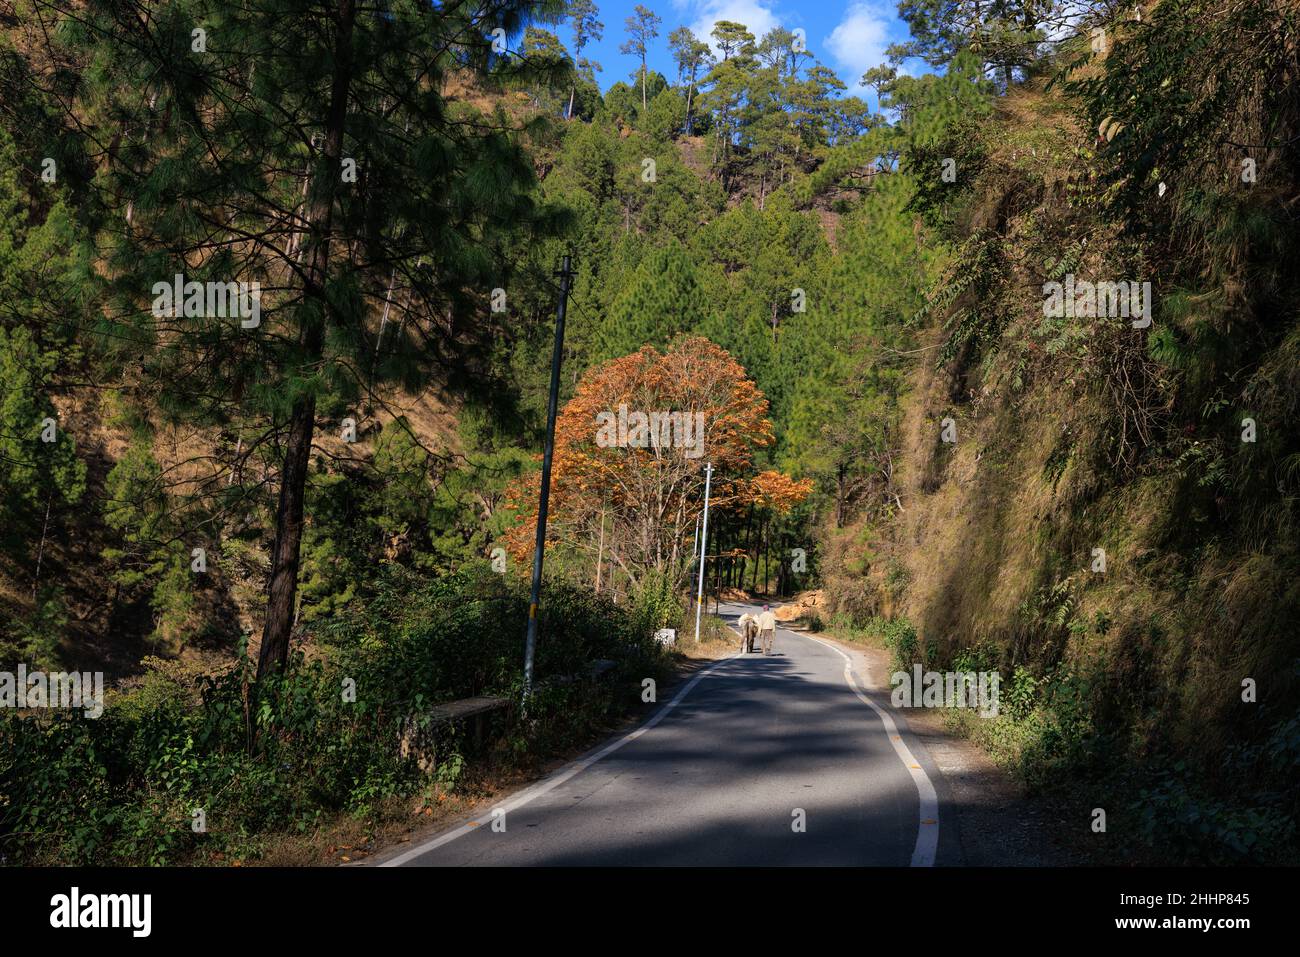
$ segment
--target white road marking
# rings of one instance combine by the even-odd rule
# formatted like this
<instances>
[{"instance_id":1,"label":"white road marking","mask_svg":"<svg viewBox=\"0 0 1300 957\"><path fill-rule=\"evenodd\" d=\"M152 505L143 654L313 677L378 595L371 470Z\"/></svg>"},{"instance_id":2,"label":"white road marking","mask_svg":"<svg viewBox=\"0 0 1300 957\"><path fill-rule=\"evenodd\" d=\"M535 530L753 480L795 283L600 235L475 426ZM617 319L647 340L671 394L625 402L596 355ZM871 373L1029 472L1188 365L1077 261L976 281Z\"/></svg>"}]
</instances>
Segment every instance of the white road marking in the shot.
<instances>
[{"instance_id":1,"label":"white road marking","mask_svg":"<svg viewBox=\"0 0 1300 957\"><path fill-rule=\"evenodd\" d=\"M504 804L495 806L491 811L379 865L383 867L399 866L461 837L485 825L490 819L493 811L500 809L507 813L525 805L559 786L615 751L643 735L654 727L675 708L700 681L723 665L740 656L735 653L704 669L685 684L671 700L640 727L590 756L521 792Z\"/></svg>"},{"instance_id":2,"label":"white road marking","mask_svg":"<svg viewBox=\"0 0 1300 957\"><path fill-rule=\"evenodd\" d=\"M932 783L903 741L892 716L872 702L858 686L852 674L852 663L850 657L838 647L808 635L795 632L788 632L818 643L839 654L845 663L844 672L845 680L858 698L881 718L890 741L896 753L908 770L917 789L919 800L919 819L917 836L910 867L927 867L934 866L937 850L939 831L939 816L937 795Z\"/></svg>"},{"instance_id":3,"label":"white road marking","mask_svg":"<svg viewBox=\"0 0 1300 957\"><path fill-rule=\"evenodd\" d=\"M741 654L737 652L704 669L684 685L671 700L643 725L594 754L524 790L502 805L497 805L486 814L415 847L379 865L383 867L399 866L453 841L489 823L493 811L500 809L508 813L546 794L653 728L674 709L701 680ZM892 716L873 703L857 685L852 673L852 662L848 655L833 645L805 634L799 635L838 653L845 662L844 674L847 683L856 696L881 718L892 746L911 776L919 795L919 818L917 838L910 864L914 867L933 866L936 858L939 829L938 799L933 784L902 740Z\"/></svg>"}]
</instances>

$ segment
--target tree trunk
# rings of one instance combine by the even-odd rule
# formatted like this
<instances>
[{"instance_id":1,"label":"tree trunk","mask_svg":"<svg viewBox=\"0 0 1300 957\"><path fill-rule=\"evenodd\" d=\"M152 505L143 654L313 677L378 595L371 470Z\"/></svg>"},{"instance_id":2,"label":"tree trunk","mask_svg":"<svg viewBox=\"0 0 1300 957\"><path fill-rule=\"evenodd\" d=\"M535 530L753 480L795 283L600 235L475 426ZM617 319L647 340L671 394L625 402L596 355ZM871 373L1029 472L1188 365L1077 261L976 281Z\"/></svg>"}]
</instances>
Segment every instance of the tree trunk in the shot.
<instances>
[{"instance_id":1,"label":"tree trunk","mask_svg":"<svg viewBox=\"0 0 1300 957\"><path fill-rule=\"evenodd\" d=\"M746 553L747 557L752 554L753 558L750 591L757 593L758 562L760 550L754 541L754 528L755 510L751 502L747 527L746 546Z\"/></svg>"},{"instance_id":2,"label":"tree trunk","mask_svg":"<svg viewBox=\"0 0 1300 957\"><path fill-rule=\"evenodd\" d=\"M233 462L227 485L232 485L236 477L236 475L240 470L239 460L242 449L242 427L241 425L239 433Z\"/></svg>"},{"instance_id":3,"label":"tree trunk","mask_svg":"<svg viewBox=\"0 0 1300 957\"><path fill-rule=\"evenodd\" d=\"M713 535L713 541L715 552L717 556L715 568L715 591L719 591L728 584L727 570L724 566L724 561L722 557L724 549L723 530L719 519Z\"/></svg>"},{"instance_id":4,"label":"tree trunk","mask_svg":"<svg viewBox=\"0 0 1300 957\"><path fill-rule=\"evenodd\" d=\"M372 360L371 379L374 378L383 338L387 323L395 287L396 267L394 266L390 273L390 280L386 292L385 302L380 325L376 339L376 344Z\"/></svg>"},{"instance_id":5,"label":"tree trunk","mask_svg":"<svg viewBox=\"0 0 1300 957\"><path fill-rule=\"evenodd\" d=\"M53 496L52 488L47 497L47 504L35 568L33 583L33 594L34 598L38 596L39 583L44 549L47 538L48 528Z\"/></svg>"},{"instance_id":6,"label":"tree trunk","mask_svg":"<svg viewBox=\"0 0 1300 957\"><path fill-rule=\"evenodd\" d=\"M787 546L788 542L786 534L783 530L780 536L780 547L778 555L777 586L778 597L784 597L788 588L789 580L787 556L788 552Z\"/></svg>"},{"instance_id":7,"label":"tree trunk","mask_svg":"<svg viewBox=\"0 0 1300 957\"><path fill-rule=\"evenodd\" d=\"M295 608L303 522L303 507L314 425L315 398L310 396L295 402L291 416L276 519L276 536L272 554L272 569L269 581L266 615L258 665L258 679L280 670L287 661Z\"/></svg>"},{"instance_id":8,"label":"tree trunk","mask_svg":"<svg viewBox=\"0 0 1300 957\"><path fill-rule=\"evenodd\" d=\"M763 576L764 586L763 592L766 597L769 593L770 560L769 556L770 546L769 524L765 522L761 539L763 550L763 562L764 572Z\"/></svg>"},{"instance_id":9,"label":"tree trunk","mask_svg":"<svg viewBox=\"0 0 1300 957\"><path fill-rule=\"evenodd\" d=\"M268 583L266 616L259 656L257 678L281 671L287 663L295 614L305 492L314 429L315 395L311 392L297 399L292 406L276 518L276 534ZM339 0L335 49L335 67L326 124L324 149L325 173L313 181L314 195L308 209L308 226L312 235L310 255L305 272L304 299L319 308L319 312L307 307L298 333L303 356L309 362L320 358L325 338L325 296L333 207L340 174L344 132L352 70L352 37L356 0Z\"/></svg>"},{"instance_id":10,"label":"tree trunk","mask_svg":"<svg viewBox=\"0 0 1300 957\"><path fill-rule=\"evenodd\" d=\"M835 514L835 523L837 530L844 527L845 470L845 467L841 464L837 470Z\"/></svg>"},{"instance_id":11,"label":"tree trunk","mask_svg":"<svg viewBox=\"0 0 1300 957\"><path fill-rule=\"evenodd\" d=\"M602 518L598 550L595 589L596 594L600 593L601 589L605 525L605 515L602 510Z\"/></svg>"}]
</instances>

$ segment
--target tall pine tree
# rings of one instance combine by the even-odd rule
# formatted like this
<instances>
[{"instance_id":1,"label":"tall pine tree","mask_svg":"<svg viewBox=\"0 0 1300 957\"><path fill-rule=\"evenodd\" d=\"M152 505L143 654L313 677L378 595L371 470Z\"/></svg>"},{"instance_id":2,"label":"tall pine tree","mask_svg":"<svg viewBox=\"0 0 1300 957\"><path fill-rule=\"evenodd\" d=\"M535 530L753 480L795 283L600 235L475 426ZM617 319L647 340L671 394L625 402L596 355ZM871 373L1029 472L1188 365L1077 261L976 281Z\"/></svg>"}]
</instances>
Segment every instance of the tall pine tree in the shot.
<instances>
[{"instance_id":1,"label":"tall pine tree","mask_svg":"<svg viewBox=\"0 0 1300 957\"><path fill-rule=\"evenodd\" d=\"M680 333L696 330L705 318L707 307L690 256L680 244L674 241L664 247L652 250L642 259L629 285L614 302L603 324L601 342L601 358L608 359L630 354L645 345L661 348Z\"/></svg>"},{"instance_id":2,"label":"tall pine tree","mask_svg":"<svg viewBox=\"0 0 1300 957\"><path fill-rule=\"evenodd\" d=\"M258 674L280 671L287 659L296 603L308 473L321 417L364 420L365 405L381 404L385 382L416 389L430 378L462 386L494 333L488 305L510 289L509 244L553 231L557 220L534 200L532 171L514 121L500 109L488 116L446 95L452 77L475 75L517 84L534 80L506 46L533 18L554 19L560 5L498 0L471 6L388 0L376 7L343 0L324 5L296 0L254 0L235 6L211 0L180 0L142 15L134 6L93 0L43 6L39 13L72 68L51 77L49 87L94 163L91 187L105 206L98 239L112 294L103 330L118 345L121 367L174 418L209 425L239 424L242 451L273 449L279 486ZM220 466L245 481L238 460Z\"/></svg>"}]
</instances>

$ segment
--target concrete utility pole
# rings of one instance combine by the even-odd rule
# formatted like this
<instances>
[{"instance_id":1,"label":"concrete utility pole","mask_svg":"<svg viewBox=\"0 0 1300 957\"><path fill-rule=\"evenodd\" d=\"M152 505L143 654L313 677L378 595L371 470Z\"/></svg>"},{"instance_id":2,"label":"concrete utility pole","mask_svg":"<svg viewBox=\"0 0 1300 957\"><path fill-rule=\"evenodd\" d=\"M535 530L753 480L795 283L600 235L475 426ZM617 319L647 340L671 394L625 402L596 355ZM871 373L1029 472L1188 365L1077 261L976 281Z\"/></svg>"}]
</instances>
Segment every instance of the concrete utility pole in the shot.
<instances>
[{"instance_id":1,"label":"concrete utility pole","mask_svg":"<svg viewBox=\"0 0 1300 957\"><path fill-rule=\"evenodd\" d=\"M700 641L700 629L702 606L702 599L707 548L707 536L708 514L713 465L709 462L706 466L706 486L703 519L700 539L699 566L695 628L695 642Z\"/></svg>"},{"instance_id":2,"label":"concrete utility pole","mask_svg":"<svg viewBox=\"0 0 1300 957\"><path fill-rule=\"evenodd\" d=\"M555 274L561 278L560 296L557 305L557 313L551 371L547 419L538 513L525 655L523 700L525 705L531 692L537 631L537 620L540 597L555 429L558 404L558 393L568 295L573 274L570 255L564 255L561 270Z\"/></svg>"}]
</instances>

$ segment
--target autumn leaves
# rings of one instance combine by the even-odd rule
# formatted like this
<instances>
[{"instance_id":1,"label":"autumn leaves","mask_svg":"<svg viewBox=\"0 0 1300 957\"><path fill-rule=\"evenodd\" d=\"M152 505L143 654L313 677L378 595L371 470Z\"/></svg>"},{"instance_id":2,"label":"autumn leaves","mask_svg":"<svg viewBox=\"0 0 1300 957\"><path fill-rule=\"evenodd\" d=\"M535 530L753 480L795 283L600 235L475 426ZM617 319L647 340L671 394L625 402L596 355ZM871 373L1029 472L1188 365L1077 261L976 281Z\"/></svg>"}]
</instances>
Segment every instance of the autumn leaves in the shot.
<instances>
[{"instance_id":1,"label":"autumn leaves","mask_svg":"<svg viewBox=\"0 0 1300 957\"><path fill-rule=\"evenodd\" d=\"M766 398L727 351L703 337L682 336L661 352L650 346L590 369L557 419L548 544L568 564L588 565L595 580L601 563L610 563L605 579L620 572L633 591L650 572L681 584L692 563L691 541L703 504L705 462L715 467L710 507L735 510L752 504L785 512L811 493L811 481L798 482L772 469L755 473L755 453L775 442ZM520 558L527 554L534 533L537 474L517 484L510 499L518 518L506 538L510 552Z\"/></svg>"}]
</instances>

